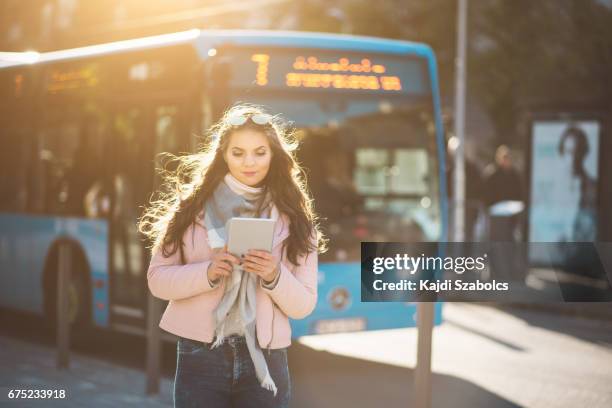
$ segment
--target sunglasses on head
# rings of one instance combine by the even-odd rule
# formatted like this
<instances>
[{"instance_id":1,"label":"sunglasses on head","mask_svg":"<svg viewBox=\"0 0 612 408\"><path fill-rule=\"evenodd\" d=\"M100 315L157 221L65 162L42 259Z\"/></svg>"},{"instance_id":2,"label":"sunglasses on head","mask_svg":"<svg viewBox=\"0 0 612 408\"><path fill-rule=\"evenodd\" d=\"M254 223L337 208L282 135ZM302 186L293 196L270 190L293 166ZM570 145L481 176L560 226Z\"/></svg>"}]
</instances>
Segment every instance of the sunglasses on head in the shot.
<instances>
[{"instance_id":1,"label":"sunglasses on head","mask_svg":"<svg viewBox=\"0 0 612 408\"><path fill-rule=\"evenodd\" d=\"M239 126L243 125L250 119L254 123L258 125L265 125L271 123L272 119L272 116L267 114L261 114L259 113L251 115L252 114L245 114L235 113L237 114L230 115L227 120L228 123L233 126Z\"/></svg>"}]
</instances>

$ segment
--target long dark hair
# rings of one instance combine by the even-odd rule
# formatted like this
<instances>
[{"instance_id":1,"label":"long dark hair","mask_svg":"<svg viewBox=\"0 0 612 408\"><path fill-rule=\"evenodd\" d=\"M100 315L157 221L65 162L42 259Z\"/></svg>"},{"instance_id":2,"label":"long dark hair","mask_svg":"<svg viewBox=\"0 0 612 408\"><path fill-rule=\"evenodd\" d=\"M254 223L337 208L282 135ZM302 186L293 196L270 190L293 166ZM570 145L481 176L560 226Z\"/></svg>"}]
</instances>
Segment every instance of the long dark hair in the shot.
<instances>
[{"instance_id":1,"label":"long dark hair","mask_svg":"<svg viewBox=\"0 0 612 408\"><path fill-rule=\"evenodd\" d=\"M195 222L205 203L225 176L229 170L223 156L228 147L230 138L233 132L240 129L252 129L263 133L268 139L272 153L272 157L269 171L264 180L264 195L269 191L272 199L281 214L286 215L290 221L290 234L283 244L286 249L289 261L296 265L298 257L316 249L324 253L326 249L326 242L320 230L310 194L306 185L305 173L293 156L298 145L292 133L278 116L271 117L269 124L259 125L248 119L242 126L232 126L227 119L236 115L245 115L249 118L257 114L266 114L265 110L259 106L248 104L240 104L229 109L217 123L210 128L207 141L197 153L180 156L165 154L170 163L178 164L175 171L160 170L163 181L161 191L156 192L138 223L139 231L152 241L152 253L160 249L166 258L178 251L184 264L182 237L188 227Z\"/></svg>"}]
</instances>

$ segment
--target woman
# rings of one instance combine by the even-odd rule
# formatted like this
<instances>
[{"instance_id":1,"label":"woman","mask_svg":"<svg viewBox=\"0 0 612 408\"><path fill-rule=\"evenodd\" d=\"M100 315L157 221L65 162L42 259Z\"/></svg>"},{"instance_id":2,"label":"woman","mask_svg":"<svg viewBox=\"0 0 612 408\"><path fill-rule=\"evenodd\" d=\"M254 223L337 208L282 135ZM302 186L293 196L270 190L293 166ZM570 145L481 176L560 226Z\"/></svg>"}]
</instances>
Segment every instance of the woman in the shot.
<instances>
[{"instance_id":1,"label":"woman","mask_svg":"<svg viewBox=\"0 0 612 408\"><path fill-rule=\"evenodd\" d=\"M556 187L560 188L556 204L560 213L559 220L563 220L565 224L558 245L558 258L564 270L584 275L592 273L594 277L599 277L598 272L600 268L598 261L599 256L593 252L592 247L581 245L582 242L591 242L596 239L597 227L597 181L587 172L586 165L589 154L589 142L586 132L575 124L570 124L563 132L559 141L558 150L564 170L563 184Z\"/></svg>"},{"instance_id":2,"label":"woman","mask_svg":"<svg viewBox=\"0 0 612 408\"><path fill-rule=\"evenodd\" d=\"M558 149L559 154L570 170L569 178L579 181L579 195L578 204L579 208L591 211L595 209L596 205L596 181L588 173L585 166L588 159L589 151L589 144L587 134L580 128L574 125L570 125L562 134L559 142Z\"/></svg>"},{"instance_id":3,"label":"woman","mask_svg":"<svg viewBox=\"0 0 612 408\"><path fill-rule=\"evenodd\" d=\"M166 174L165 186L140 221L139 229L153 241L152 257L147 275L149 289L155 297L170 301L159 324L161 328L178 336L174 398L175 406L240 407L287 407L290 399L290 381L287 359L287 349L291 342L291 329L287 318L302 319L311 313L317 301L317 252L325 249L301 169L292 155L296 147L280 120L251 105L239 105L230 109L212 129L210 141L201 152L178 158L178 170ZM272 252L251 250L242 260L227 252L225 222L233 216L272 218L276 220Z\"/></svg>"}]
</instances>

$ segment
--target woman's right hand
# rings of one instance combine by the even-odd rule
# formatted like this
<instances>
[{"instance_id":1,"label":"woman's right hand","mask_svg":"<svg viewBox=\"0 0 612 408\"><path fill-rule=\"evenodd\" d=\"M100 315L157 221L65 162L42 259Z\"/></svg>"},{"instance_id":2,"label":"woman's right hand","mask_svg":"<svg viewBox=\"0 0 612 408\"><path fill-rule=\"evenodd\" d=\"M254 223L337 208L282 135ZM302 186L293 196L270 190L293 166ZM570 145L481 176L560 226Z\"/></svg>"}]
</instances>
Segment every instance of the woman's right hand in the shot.
<instances>
[{"instance_id":1,"label":"woman's right hand","mask_svg":"<svg viewBox=\"0 0 612 408\"><path fill-rule=\"evenodd\" d=\"M208 278L211 282L215 282L221 277L226 276L230 276L234 264L239 265L240 261L238 258L227 252L227 245L223 248L219 248L213 249L213 254L211 263L209 265L207 275L208 273Z\"/></svg>"}]
</instances>

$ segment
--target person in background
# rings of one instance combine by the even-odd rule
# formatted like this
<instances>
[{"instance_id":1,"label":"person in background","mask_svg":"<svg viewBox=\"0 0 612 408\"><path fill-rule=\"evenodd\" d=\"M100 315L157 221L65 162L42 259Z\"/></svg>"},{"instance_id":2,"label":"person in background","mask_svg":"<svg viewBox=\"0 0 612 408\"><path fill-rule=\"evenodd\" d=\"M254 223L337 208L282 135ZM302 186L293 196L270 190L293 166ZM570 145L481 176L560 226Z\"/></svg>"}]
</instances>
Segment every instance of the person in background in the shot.
<instances>
[{"instance_id":1,"label":"person in background","mask_svg":"<svg viewBox=\"0 0 612 408\"><path fill-rule=\"evenodd\" d=\"M519 286L524 283L528 269L526 262L527 256L520 245L507 245L507 243L515 243L522 241L521 228L522 206L524 201L521 174L513 165L511 153L507 146L502 145L497 148L495 155L495 162L485 168L483 179L483 198L488 217L488 239L490 243L506 243L505 245L493 245L490 250L492 263L490 264L491 278L516 282ZM507 201L495 210L491 207ZM519 206L512 205L508 202L520 202Z\"/></svg>"},{"instance_id":2,"label":"person in background","mask_svg":"<svg viewBox=\"0 0 612 408\"><path fill-rule=\"evenodd\" d=\"M494 204L503 201L523 201L523 197L522 178L518 170L513 166L512 157L509 149L506 145L502 145L497 148L495 155L495 162L486 167L483 174L483 197L485 205L489 207Z\"/></svg>"},{"instance_id":3,"label":"person in background","mask_svg":"<svg viewBox=\"0 0 612 408\"><path fill-rule=\"evenodd\" d=\"M482 183L480 170L476 164L466 156L465 161L465 205L464 209L465 219L465 241L470 241L474 240L474 229L482 203ZM447 183L447 194L450 202L455 203L454 194L455 196L454 181L455 159L458 140L453 137L448 140L447 147L447 163L446 167Z\"/></svg>"}]
</instances>

